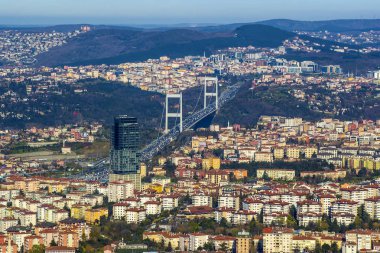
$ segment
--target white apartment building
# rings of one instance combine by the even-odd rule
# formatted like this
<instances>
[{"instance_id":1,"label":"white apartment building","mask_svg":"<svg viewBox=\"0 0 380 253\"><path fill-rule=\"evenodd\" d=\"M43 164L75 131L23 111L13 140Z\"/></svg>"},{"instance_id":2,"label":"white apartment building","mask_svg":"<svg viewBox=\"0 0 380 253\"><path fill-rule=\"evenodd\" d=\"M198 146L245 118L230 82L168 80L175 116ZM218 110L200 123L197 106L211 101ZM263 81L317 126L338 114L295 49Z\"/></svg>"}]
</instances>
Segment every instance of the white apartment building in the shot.
<instances>
[{"instance_id":1,"label":"white apartment building","mask_svg":"<svg viewBox=\"0 0 380 253\"><path fill-rule=\"evenodd\" d=\"M179 195L174 194L172 195L167 195L162 197L162 206L163 210L172 210L178 207L178 205Z\"/></svg>"},{"instance_id":2,"label":"white apartment building","mask_svg":"<svg viewBox=\"0 0 380 253\"><path fill-rule=\"evenodd\" d=\"M269 213L265 214L264 212L263 221L264 225L265 225L269 226L273 224L273 223L277 225L282 225L286 224L287 219L288 215L288 213L278 212L271 212L273 213Z\"/></svg>"},{"instance_id":3,"label":"white apartment building","mask_svg":"<svg viewBox=\"0 0 380 253\"><path fill-rule=\"evenodd\" d=\"M208 195L206 195L202 193L203 194L196 194L192 196L192 205L197 206L207 206L212 207L212 197Z\"/></svg>"},{"instance_id":4,"label":"white apartment building","mask_svg":"<svg viewBox=\"0 0 380 253\"><path fill-rule=\"evenodd\" d=\"M117 202L121 200L125 199L134 195L134 186L133 182L119 180L121 181L117 181L109 182L108 189L108 198L110 202Z\"/></svg>"},{"instance_id":5,"label":"white apartment building","mask_svg":"<svg viewBox=\"0 0 380 253\"><path fill-rule=\"evenodd\" d=\"M283 228L265 228L263 231L263 249L264 253L291 253L293 252L292 247L293 229Z\"/></svg>"},{"instance_id":6,"label":"white apartment building","mask_svg":"<svg viewBox=\"0 0 380 253\"><path fill-rule=\"evenodd\" d=\"M354 242L344 242L342 245L342 253L357 253L358 251L357 244Z\"/></svg>"},{"instance_id":7,"label":"white apartment building","mask_svg":"<svg viewBox=\"0 0 380 253\"><path fill-rule=\"evenodd\" d=\"M346 199L356 201L360 205L364 204L364 200L368 198L368 190L363 188L349 188L345 189L341 189L341 191L342 199Z\"/></svg>"},{"instance_id":8,"label":"white apartment building","mask_svg":"<svg viewBox=\"0 0 380 253\"><path fill-rule=\"evenodd\" d=\"M309 212L304 212L300 214L298 214L298 217L299 225L302 226L306 227L311 222L316 224L317 223L322 220L322 215L321 213Z\"/></svg>"},{"instance_id":9,"label":"white apartment building","mask_svg":"<svg viewBox=\"0 0 380 253\"><path fill-rule=\"evenodd\" d=\"M231 208L235 210L239 210L240 208L240 197L233 194L226 194L224 195L220 195L218 198L218 207L221 208Z\"/></svg>"},{"instance_id":10,"label":"white apartment building","mask_svg":"<svg viewBox=\"0 0 380 253\"><path fill-rule=\"evenodd\" d=\"M162 209L161 202L157 201L148 201L144 203L144 207L146 210L146 215L155 215L160 214Z\"/></svg>"},{"instance_id":11,"label":"white apartment building","mask_svg":"<svg viewBox=\"0 0 380 253\"><path fill-rule=\"evenodd\" d=\"M330 212L331 207L333 202L336 201L336 197L334 195L330 194L320 194L319 196L318 194L318 199L322 206L322 208L321 210L323 214L327 214L327 216Z\"/></svg>"},{"instance_id":12,"label":"white apartment building","mask_svg":"<svg viewBox=\"0 0 380 253\"><path fill-rule=\"evenodd\" d=\"M127 211L126 212L125 219L127 223L139 223L145 220L146 218L146 210L143 208L129 208L125 210Z\"/></svg>"},{"instance_id":13,"label":"white apartment building","mask_svg":"<svg viewBox=\"0 0 380 253\"><path fill-rule=\"evenodd\" d=\"M335 212L331 214L331 219L334 220L336 219L338 224L347 226L354 222L355 218L355 215L351 213L343 212Z\"/></svg>"},{"instance_id":14,"label":"white apartment building","mask_svg":"<svg viewBox=\"0 0 380 253\"><path fill-rule=\"evenodd\" d=\"M193 233L189 234L189 251L197 251L199 247L203 247L209 240L209 236L208 234L198 233Z\"/></svg>"},{"instance_id":15,"label":"white apartment building","mask_svg":"<svg viewBox=\"0 0 380 253\"><path fill-rule=\"evenodd\" d=\"M122 203L115 203L113 206L113 218L119 220L125 218L126 214L126 211L129 206L129 204L120 202Z\"/></svg>"},{"instance_id":16,"label":"white apartment building","mask_svg":"<svg viewBox=\"0 0 380 253\"><path fill-rule=\"evenodd\" d=\"M372 233L370 230L366 230L356 229L355 230L347 231L346 234L346 241L356 243L357 247L357 249L371 249L372 241L371 239Z\"/></svg>"},{"instance_id":17,"label":"white apartment building","mask_svg":"<svg viewBox=\"0 0 380 253\"><path fill-rule=\"evenodd\" d=\"M288 202L284 202L279 200L272 200L264 203L264 209L263 207L264 214L270 214L275 212L280 213L288 213L289 211L290 205Z\"/></svg>"},{"instance_id":18,"label":"white apartment building","mask_svg":"<svg viewBox=\"0 0 380 253\"><path fill-rule=\"evenodd\" d=\"M320 203L315 201L309 200L303 200L305 201L298 202L297 205L297 213L298 215L304 213L312 212L313 213L321 213L321 211L322 207Z\"/></svg>"},{"instance_id":19,"label":"white apartment building","mask_svg":"<svg viewBox=\"0 0 380 253\"><path fill-rule=\"evenodd\" d=\"M365 199L364 204L365 211L369 214L372 219L380 219L380 197L373 197Z\"/></svg>"},{"instance_id":20,"label":"white apartment building","mask_svg":"<svg viewBox=\"0 0 380 253\"><path fill-rule=\"evenodd\" d=\"M332 214L337 213L350 213L356 215L357 213L358 205L359 207L358 202L346 199L340 199L333 202L332 201L331 212Z\"/></svg>"},{"instance_id":21,"label":"white apartment building","mask_svg":"<svg viewBox=\"0 0 380 253\"><path fill-rule=\"evenodd\" d=\"M264 202L262 200L258 199L251 198L247 198L243 200L242 205L243 210L254 211L252 212L260 213L264 205Z\"/></svg>"}]
</instances>

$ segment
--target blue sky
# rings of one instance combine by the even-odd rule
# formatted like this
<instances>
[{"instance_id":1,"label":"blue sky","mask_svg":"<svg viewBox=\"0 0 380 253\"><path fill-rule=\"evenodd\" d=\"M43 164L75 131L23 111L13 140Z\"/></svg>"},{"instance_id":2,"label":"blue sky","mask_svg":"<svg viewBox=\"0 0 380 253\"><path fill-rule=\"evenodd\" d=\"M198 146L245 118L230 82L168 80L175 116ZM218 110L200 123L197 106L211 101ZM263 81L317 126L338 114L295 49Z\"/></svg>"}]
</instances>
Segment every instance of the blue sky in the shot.
<instances>
[{"instance_id":1,"label":"blue sky","mask_svg":"<svg viewBox=\"0 0 380 253\"><path fill-rule=\"evenodd\" d=\"M226 23L254 21L277 18L286 18L300 20L320 20L350 18L380 18L380 5L379 0L0 0L0 24L61 24L80 23L103 24L167 24L190 23Z\"/></svg>"}]
</instances>

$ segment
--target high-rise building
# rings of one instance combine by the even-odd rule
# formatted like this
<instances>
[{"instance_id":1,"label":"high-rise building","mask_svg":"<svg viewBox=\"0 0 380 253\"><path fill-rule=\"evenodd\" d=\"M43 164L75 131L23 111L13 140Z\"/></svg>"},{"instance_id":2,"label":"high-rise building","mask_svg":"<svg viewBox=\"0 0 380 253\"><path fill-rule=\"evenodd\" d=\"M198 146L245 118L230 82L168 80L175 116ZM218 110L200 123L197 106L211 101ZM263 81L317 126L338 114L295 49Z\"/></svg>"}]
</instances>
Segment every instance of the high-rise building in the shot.
<instances>
[{"instance_id":1,"label":"high-rise building","mask_svg":"<svg viewBox=\"0 0 380 253\"><path fill-rule=\"evenodd\" d=\"M131 181L134 183L135 189L140 190L141 186L141 179L139 167L139 157L140 155L138 151L140 138L139 129L137 119L133 117L129 117L125 115L115 117L111 133L110 168L112 172L110 175L109 182L121 180Z\"/></svg>"}]
</instances>

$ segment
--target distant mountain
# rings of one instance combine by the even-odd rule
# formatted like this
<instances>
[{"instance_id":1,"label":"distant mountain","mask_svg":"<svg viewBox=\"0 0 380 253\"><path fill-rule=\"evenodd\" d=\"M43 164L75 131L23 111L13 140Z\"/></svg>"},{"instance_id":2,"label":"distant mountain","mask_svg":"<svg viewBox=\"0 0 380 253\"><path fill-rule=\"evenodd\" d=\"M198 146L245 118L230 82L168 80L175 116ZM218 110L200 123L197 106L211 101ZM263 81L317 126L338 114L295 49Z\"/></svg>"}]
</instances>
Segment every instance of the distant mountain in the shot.
<instances>
[{"instance_id":1,"label":"distant mountain","mask_svg":"<svg viewBox=\"0 0 380 253\"><path fill-rule=\"evenodd\" d=\"M327 30L333 32L361 31L376 30L380 30L380 19L347 19L337 20L315 21L300 21L285 19L271 19L273 20L268 20L246 23L237 23L220 25L206 26L194 27L190 29L192 29L203 32L225 32L232 31L241 26L251 24L261 24L275 27L281 29L289 31L322 31Z\"/></svg>"},{"instance_id":2,"label":"distant mountain","mask_svg":"<svg viewBox=\"0 0 380 253\"><path fill-rule=\"evenodd\" d=\"M26 26L20 25L0 25L0 30L9 29L30 32L59 31L62 32L78 29L83 25L89 25L97 29L116 29L120 30L149 31L161 31L177 29L181 29L194 30L202 32L231 32L240 27L245 25L260 24L272 26L281 29L289 31L320 31L326 30L336 32L372 30L380 30L380 19L343 19L335 20L313 21L304 21L285 19L272 19L268 20L244 23L220 24L191 24L183 23L185 24L158 25L154 24L128 25L100 25L80 24L76 24L48 26L44 26L30 25Z\"/></svg>"},{"instance_id":3,"label":"distant mountain","mask_svg":"<svg viewBox=\"0 0 380 253\"><path fill-rule=\"evenodd\" d=\"M333 32L361 31L362 30L380 30L380 19L349 19L339 20L317 21L299 21L284 19L275 19L271 20L256 22L259 24L263 24L271 26L290 31L322 31L327 30Z\"/></svg>"},{"instance_id":4,"label":"distant mountain","mask_svg":"<svg viewBox=\"0 0 380 253\"><path fill-rule=\"evenodd\" d=\"M297 34L269 26L258 24L240 26L231 32L208 33L187 29L175 29L163 31L146 31L115 29L97 29L74 38L61 47L54 48L48 52L39 55L37 64L41 66L74 65L103 64L116 64L129 61L141 61L150 58L158 58L164 55L171 57L180 57L188 55L203 55L204 52L209 54L214 50L230 47L245 46L251 45L261 47L275 47L280 46L283 40L294 37Z\"/></svg>"}]
</instances>

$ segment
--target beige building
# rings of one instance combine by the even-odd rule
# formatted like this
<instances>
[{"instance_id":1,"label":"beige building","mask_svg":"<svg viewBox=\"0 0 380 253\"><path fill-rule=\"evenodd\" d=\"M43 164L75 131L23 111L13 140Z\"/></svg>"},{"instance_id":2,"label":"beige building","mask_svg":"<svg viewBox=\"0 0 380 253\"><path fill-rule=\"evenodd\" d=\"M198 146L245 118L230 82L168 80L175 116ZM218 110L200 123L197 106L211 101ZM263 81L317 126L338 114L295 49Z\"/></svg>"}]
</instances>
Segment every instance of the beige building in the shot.
<instances>
[{"instance_id":1,"label":"beige building","mask_svg":"<svg viewBox=\"0 0 380 253\"><path fill-rule=\"evenodd\" d=\"M312 237L308 236L305 236L299 235L297 236L293 236L293 244L292 242L293 251L296 252L296 250L299 250L299 252L304 252L302 251L306 249L310 250L314 250L316 245L316 239Z\"/></svg>"},{"instance_id":2,"label":"beige building","mask_svg":"<svg viewBox=\"0 0 380 253\"><path fill-rule=\"evenodd\" d=\"M298 147L287 147L286 152L287 159L288 158L295 159L299 159L300 157L300 148Z\"/></svg>"},{"instance_id":3,"label":"beige building","mask_svg":"<svg viewBox=\"0 0 380 253\"><path fill-rule=\"evenodd\" d=\"M258 169L257 172L257 178L263 178L264 174L266 174L269 178L273 179L277 179L292 180L295 178L295 170L287 169Z\"/></svg>"},{"instance_id":4,"label":"beige building","mask_svg":"<svg viewBox=\"0 0 380 253\"><path fill-rule=\"evenodd\" d=\"M371 238L372 234L372 231L368 230L358 229L354 229L356 230L351 230L346 232L346 242L351 242L356 243L358 249L362 250L363 249L371 249L372 242Z\"/></svg>"},{"instance_id":5,"label":"beige building","mask_svg":"<svg viewBox=\"0 0 380 253\"><path fill-rule=\"evenodd\" d=\"M311 157L315 154L316 156L318 153L318 149L315 147L308 147L304 149L305 157L306 158L313 158Z\"/></svg>"},{"instance_id":6,"label":"beige building","mask_svg":"<svg viewBox=\"0 0 380 253\"><path fill-rule=\"evenodd\" d=\"M134 186L133 182L129 181L117 180L119 181L110 181L108 187L108 198L110 202L117 202L123 199L133 196L134 190Z\"/></svg>"},{"instance_id":7,"label":"beige building","mask_svg":"<svg viewBox=\"0 0 380 253\"><path fill-rule=\"evenodd\" d=\"M269 227L271 228L265 228L263 231L263 252L266 253L292 253L293 251L293 231L292 229L284 228L273 228Z\"/></svg>"},{"instance_id":8,"label":"beige building","mask_svg":"<svg viewBox=\"0 0 380 253\"><path fill-rule=\"evenodd\" d=\"M207 170L213 169L217 170L220 169L221 162L220 158L214 157L210 157L212 158L208 158L202 159L202 169Z\"/></svg>"},{"instance_id":9,"label":"beige building","mask_svg":"<svg viewBox=\"0 0 380 253\"><path fill-rule=\"evenodd\" d=\"M256 152L255 155L255 161L258 162L273 162L273 154L270 152Z\"/></svg>"},{"instance_id":10,"label":"beige building","mask_svg":"<svg viewBox=\"0 0 380 253\"><path fill-rule=\"evenodd\" d=\"M379 196L377 197L373 197L365 199L364 203L365 211L370 215L372 219L380 219L380 198Z\"/></svg>"},{"instance_id":11,"label":"beige building","mask_svg":"<svg viewBox=\"0 0 380 253\"><path fill-rule=\"evenodd\" d=\"M134 187L134 189L139 190L141 190L141 175L139 171L138 173L134 174L110 174L109 177L109 182L118 181L122 180L123 181L129 181L133 183Z\"/></svg>"},{"instance_id":12,"label":"beige building","mask_svg":"<svg viewBox=\"0 0 380 253\"><path fill-rule=\"evenodd\" d=\"M248 232L242 231L243 232L239 232L237 237L236 240L236 253L250 253L251 251L250 252L252 245L252 238Z\"/></svg>"},{"instance_id":13,"label":"beige building","mask_svg":"<svg viewBox=\"0 0 380 253\"><path fill-rule=\"evenodd\" d=\"M283 148L275 148L274 151L274 159L284 159L285 155L285 149Z\"/></svg>"}]
</instances>

